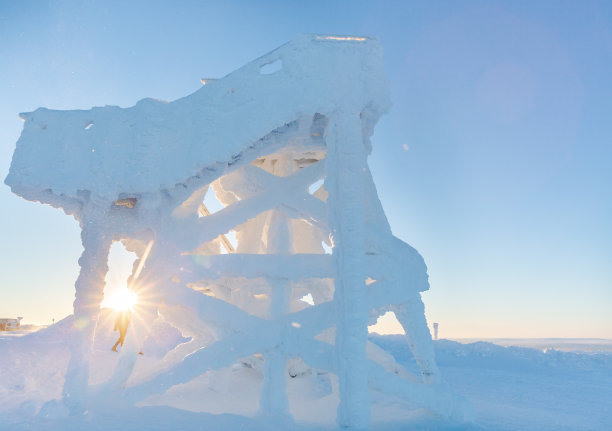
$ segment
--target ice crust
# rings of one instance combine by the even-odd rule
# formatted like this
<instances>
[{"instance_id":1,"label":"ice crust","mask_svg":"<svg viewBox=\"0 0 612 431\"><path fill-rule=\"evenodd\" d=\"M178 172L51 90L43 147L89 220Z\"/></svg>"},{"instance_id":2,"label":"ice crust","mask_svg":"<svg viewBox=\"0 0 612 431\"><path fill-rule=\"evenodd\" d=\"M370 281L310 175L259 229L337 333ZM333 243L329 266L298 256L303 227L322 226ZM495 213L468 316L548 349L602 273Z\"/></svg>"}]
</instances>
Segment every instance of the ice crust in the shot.
<instances>
[{"instance_id":1,"label":"ice crust","mask_svg":"<svg viewBox=\"0 0 612 431\"><path fill-rule=\"evenodd\" d=\"M33 112L19 114L24 121L24 128L15 151L9 174L5 181L16 193L27 198L58 206L57 197L83 201L82 191L86 190L108 199L117 200L121 194L146 194L182 187L193 178L212 178L236 162L243 152L256 146L259 140L273 130L280 128L306 113L319 113L327 116L338 110L338 100L359 112L367 107L373 125L389 106L387 85L381 61L382 50L376 40L352 41L336 41L303 34L291 42L218 80L205 85L193 94L172 102L165 102L148 98L127 109L114 106L97 107L89 110L59 111L41 108ZM282 68L271 74L261 74L260 68L277 60L282 61Z\"/></svg>"},{"instance_id":2,"label":"ice crust","mask_svg":"<svg viewBox=\"0 0 612 431\"><path fill-rule=\"evenodd\" d=\"M403 400L411 409L424 408L444 418L465 419L468 408L448 389L437 368L420 292L429 289L427 269L419 252L392 235L367 164L373 127L390 105L379 43L371 38L304 35L184 98L169 103L145 99L130 108L106 107L83 111L53 111L42 108L22 116L25 121L6 182L19 196L61 208L80 222L84 251L79 261L81 271L75 285L74 320L61 404L51 400L42 413L79 415L120 399L122 405L139 406L182 385L193 385L211 370L225 370L238 362L247 363L261 375L257 414L281 422L300 420L287 395L287 376L331 374L318 390L320 403L333 391L337 400L337 424L352 429L368 429L372 391L381 391ZM138 257L128 284L147 302L140 306L121 356L102 382L91 384L91 360L97 328L101 328L100 304L103 298L108 255L112 243L119 240ZM367 325L389 310L395 312L420 370L412 374L397 364L392 356L367 342ZM138 352L151 336L151 323L160 320L176 328L187 341L171 347L144 373L138 373ZM210 188L225 208L211 215L201 203ZM234 230L238 246L228 248L225 234ZM308 188L322 180L322 185L311 195ZM310 294L312 306L300 299ZM333 249L326 254L323 244Z\"/></svg>"}]
</instances>

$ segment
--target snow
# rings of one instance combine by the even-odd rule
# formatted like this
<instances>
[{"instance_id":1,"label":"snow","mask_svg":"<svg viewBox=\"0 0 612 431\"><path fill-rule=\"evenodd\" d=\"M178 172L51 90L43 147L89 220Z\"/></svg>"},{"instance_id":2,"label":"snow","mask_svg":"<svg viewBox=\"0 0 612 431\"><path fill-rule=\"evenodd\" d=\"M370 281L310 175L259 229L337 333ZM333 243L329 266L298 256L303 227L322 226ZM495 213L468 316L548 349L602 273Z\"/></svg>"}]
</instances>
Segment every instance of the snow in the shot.
<instances>
[{"instance_id":1,"label":"snow","mask_svg":"<svg viewBox=\"0 0 612 431\"><path fill-rule=\"evenodd\" d=\"M372 38L304 35L219 80L209 81L196 93L170 103L146 99L131 108L104 107L83 111L52 111L42 108L22 116L25 122L6 182L21 197L60 207L81 222L83 247L68 346L70 352L60 402L50 400L41 409L41 416L79 415L121 398L126 406L141 406L151 402L179 408L182 404L166 399L180 387L196 392L232 384L235 358L243 358L264 377L243 406L221 401L210 413L231 413L272 418L275 422L309 420L325 405L332 406L322 418L356 430L369 428L371 391L384 390L442 417L464 418L462 403L444 383L437 370L419 292L428 289L426 266L418 252L392 235L367 165L374 125L390 106L379 44ZM96 362L96 334L104 327L101 313L110 247L119 239L137 258L127 285L142 300L128 334L125 351L111 369ZM415 376L403 371L386 352L367 346L367 324L390 310L396 313L421 368ZM160 318L188 340L171 347L156 361L137 357ZM312 377L326 389L307 391L318 396L310 402L290 398L286 367ZM217 201L224 207L211 214L202 202ZM227 245L229 232L234 232L235 247ZM257 376L240 372L244 383Z\"/></svg>"},{"instance_id":2,"label":"snow","mask_svg":"<svg viewBox=\"0 0 612 431\"><path fill-rule=\"evenodd\" d=\"M80 222L83 248L75 288L74 317L14 343L36 358L38 341L49 344L57 357L34 367L24 382L8 381L6 387L19 389L6 405L10 410L37 416L35 420L74 424L90 420L98 426L117 412L127 419L148 420L152 408L168 412L164 417L183 421L180 411L207 413L207 422L255 420L256 424L292 424L365 430L382 422L408 423L418 416L459 423L471 417L471 405L446 382L438 368L420 294L429 288L427 268L421 254L392 234L367 163L374 126L390 105L380 46L374 38L303 35L221 79L207 83L195 93L170 103L144 99L131 108L105 107L82 111L53 111L42 108L22 116L25 121L6 182L21 197L61 208ZM108 350L111 315L101 308L105 293L110 249L117 240L136 257L126 285L138 299L121 355ZM368 326L390 310L395 314L418 367L408 372L390 352L368 341ZM54 364L44 392L32 379L43 374L47 363ZM210 214L204 203L216 200L223 207ZM400 413L390 413L391 405L398 406ZM229 247L228 234L236 244Z\"/></svg>"},{"instance_id":3,"label":"snow","mask_svg":"<svg viewBox=\"0 0 612 431\"><path fill-rule=\"evenodd\" d=\"M454 389L471 401L475 409L477 429L494 430L608 430L612 428L612 340L598 340L608 346L608 352L591 351L592 340L573 340L574 346L581 350L573 352L565 352L552 348L544 350L513 346L506 347L487 342L478 342L463 344L448 340L441 340L434 343L437 362L445 378ZM410 370L415 365L409 350L397 336L375 337L375 342L390 348L400 363ZM520 344L541 343L546 340L516 340ZM546 344L558 347L567 343L558 339L555 344Z\"/></svg>"},{"instance_id":4,"label":"snow","mask_svg":"<svg viewBox=\"0 0 612 431\"><path fill-rule=\"evenodd\" d=\"M257 403L253 402L263 383L261 358L254 357L237 361L228 367L202 375L190 383L175 386L165 394L152 396L136 409L115 406L111 409L97 409L79 417L47 418L38 415L44 403L61 397L63 374L69 360L67 338L71 323L71 317L45 329L21 336L5 334L0 338L0 355L7 360L0 371L0 430L108 430L113 429L132 430L203 429L240 429L264 430L281 429L334 429L333 420L338 400L338 379L331 374L312 374L298 363L289 366L287 370L289 408L298 423L275 422L257 415ZM473 404L475 412L474 422L466 424L444 421L421 412L413 413L402 400L372 391L372 430L406 429L407 424L415 429L444 430L574 430L608 430L612 424L610 405L612 398L612 353L590 352L564 352L554 349L543 351L529 348L505 347L486 342L463 344L448 340L434 342L438 365L449 384ZM92 383L101 382L120 358L109 349L114 340L110 311L105 309L94 347ZM155 335L145 343L144 353L135 367L141 373L170 346L185 340L169 325L157 321ZM403 337L370 335L371 347L382 346L408 371L415 371L417 367L407 342ZM315 407L317 415L308 417L307 412Z\"/></svg>"},{"instance_id":5,"label":"snow","mask_svg":"<svg viewBox=\"0 0 612 431\"><path fill-rule=\"evenodd\" d=\"M368 39L344 42L321 40L309 35L301 35L289 43L220 79L203 86L193 94L172 102L144 98L133 107L121 108L114 106L96 107L90 110L58 111L40 108L33 112L21 114L24 125L6 182L18 194L29 199L66 207L66 202L79 203L85 199L81 191L87 190L112 201L119 199L120 195L145 194L182 187L191 180L225 169L249 150L257 152L256 143L271 131L290 123L305 113L332 114L337 108L337 100L343 100L360 110L367 105L379 116L388 109L388 92L381 61L382 50L376 41ZM269 74L261 73L260 68L273 64L281 59L281 68ZM360 91L353 91L358 84Z\"/></svg>"}]
</instances>

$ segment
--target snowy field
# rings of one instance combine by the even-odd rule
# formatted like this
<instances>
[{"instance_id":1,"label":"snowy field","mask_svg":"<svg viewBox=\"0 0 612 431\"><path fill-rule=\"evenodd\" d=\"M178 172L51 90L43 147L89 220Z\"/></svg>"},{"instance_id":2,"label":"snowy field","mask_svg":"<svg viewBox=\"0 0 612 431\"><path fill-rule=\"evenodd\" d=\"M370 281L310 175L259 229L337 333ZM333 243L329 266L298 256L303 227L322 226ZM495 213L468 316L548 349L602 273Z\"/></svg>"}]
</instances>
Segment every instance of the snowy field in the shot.
<instances>
[{"instance_id":1,"label":"snowy field","mask_svg":"<svg viewBox=\"0 0 612 431\"><path fill-rule=\"evenodd\" d=\"M289 378L287 389L292 412L298 423L276 424L258 416L258 395L263 381L257 357L241 361L231 367L206 374L187 384L175 386L163 395L149 398L140 409L126 410L119 405L101 406L79 418L57 417L57 410L48 401L59 398L69 357L67 340L71 319L66 319L34 333L30 327L20 331L0 333L0 354L4 363L0 371L0 430L202 430L226 430L331 429L337 404L337 382L334 376L305 374ZM612 340L504 340L498 343L531 346L538 348L505 346L482 341L466 344L445 340L435 341L437 361L445 378L454 390L469 400L474 407L475 419L471 424L452 424L438 421L422 412L407 413L407 405L373 391L372 430L381 430L411 429L432 430L612 430ZM110 373L120 356L110 350L115 338L109 321L102 323L95 342L91 381L94 385ZM137 371L142 375L172 345L182 341L172 328L159 324L154 338L147 340ZM407 344L401 336L371 335L370 340L391 352L400 364L413 371L417 369ZM300 404L318 401L319 418L300 417Z\"/></svg>"},{"instance_id":2,"label":"snowy field","mask_svg":"<svg viewBox=\"0 0 612 431\"><path fill-rule=\"evenodd\" d=\"M563 353L558 347L567 348L567 341L558 340L516 340L516 344L535 344L544 346L545 350L526 347L505 347L488 342L478 342L463 344L448 340L435 341L437 361L445 378L454 390L472 402L476 415L474 430L612 430L612 340L587 340L582 344L577 340L572 340L572 345L579 351ZM410 361L408 346L395 336L376 337L376 342L390 349L399 362L406 366ZM593 352L595 346L599 347L598 352Z\"/></svg>"}]
</instances>

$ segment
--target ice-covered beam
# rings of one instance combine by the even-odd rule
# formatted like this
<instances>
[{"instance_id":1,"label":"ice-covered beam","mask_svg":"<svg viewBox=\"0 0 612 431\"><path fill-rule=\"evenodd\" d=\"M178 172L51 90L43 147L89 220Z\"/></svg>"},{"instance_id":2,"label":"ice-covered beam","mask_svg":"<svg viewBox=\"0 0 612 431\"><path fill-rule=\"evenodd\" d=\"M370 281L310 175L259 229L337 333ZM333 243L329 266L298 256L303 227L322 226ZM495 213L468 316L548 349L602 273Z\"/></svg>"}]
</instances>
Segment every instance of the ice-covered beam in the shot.
<instances>
[{"instance_id":1,"label":"ice-covered beam","mask_svg":"<svg viewBox=\"0 0 612 431\"><path fill-rule=\"evenodd\" d=\"M301 279L310 277L323 278L334 278L335 272L332 257L326 254L244 254L234 253L221 255L190 255L184 256L183 260L187 263L193 260L199 265L193 267L192 272L181 276L181 282L195 282L205 278L215 279L224 276L242 276L250 278L265 277L283 278L289 280L297 281Z\"/></svg>"},{"instance_id":2,"label":"ice-covered beam","mask_svg":"<svg viewBox=\"0 0 612 431\"><path fill-rule=\"evenodd\" d=\"M107 261L110 248L113 238L103 224L105 205L96 205L95 200L86 209L81 237L84 250L79 260L80 272L75 285L74 318L70 342L71 358L69 363L62 395L65 403L69 408L72 414L81 414L86 408L88 393L89 367L94 334L98 319L105 283L105 277L108 270Z\"/></svg>"},{"instance_id":3,"label":"ice-covered beam","mask_svg":"<svg viewBox=\"0 0 612 431\"><path fill-rule=\"evenodd\" d=\"M367 378L367 365L366 352L368 309L366 300L365 245L365 233L366 227L364 209L365 202L363 173L366 168L367 157L359 112L345 104L344 108L331 117L328 136L327 171L335 174L327 176L326 187L329 193L328 203L330 207L330 227L334 240L334 256L337 268L334 298L337 316L336 355L339 382L340 400L338 411L338 422L341 426L364 430L369 427L370 417L370 399Z\"/></svg>"},{"instance_id":4,"label":"ice-covered beam","mask_svg":"<svg viewBox=\"0 0 612 431\"><path fill-rule=\"evenodd\" d=\"M309 214L310 217L326 217L317 204L312 202L309 198L316 199L306 193L308 186L319 179L324 173L324 164L316 163L285 178L274 177L269 179L267 188L263 191L241 200L213 214L202 218L189 225L187 221L177 225L176 238L189 249L193 249L201 244L214 239L218 236L226 233L237 226L246 222L261 213L282 204L287 200L290 206L300 206L300 211L307 211L296 202L294 195L296 190L303 189L305 208L311 208L317 214Z\"/></svg>"},{"instance_id":5,"label":"ice-covered beam","mask_svg":"<svg viewBox=\"0 0 612 431\"><path fill-rule=\"evenodd\" d=\"M238 358L248 356L252 354L265 352L277 344L283 330L287 330L293 340L289 345L289 349L300 344L300 340L312 337L333 324L333 303L324 303L272 321L260 319L249 316L242 322L233 322L228 326L233 329L231 334L219 341L188 356L182 361L171 368L160 373L146 381L135 385L126 390L126 396L135 401L139 401L153 393L163 393L171 386L187 382L210 369L217 369L231 364ZM307 356L315 366L329 365L333 361L318 362L322 360ZM210 301L214 298L202 299L210 303L223 301ZM324 347L323 343L320 348Z\"/></svg>"}]
</instances>

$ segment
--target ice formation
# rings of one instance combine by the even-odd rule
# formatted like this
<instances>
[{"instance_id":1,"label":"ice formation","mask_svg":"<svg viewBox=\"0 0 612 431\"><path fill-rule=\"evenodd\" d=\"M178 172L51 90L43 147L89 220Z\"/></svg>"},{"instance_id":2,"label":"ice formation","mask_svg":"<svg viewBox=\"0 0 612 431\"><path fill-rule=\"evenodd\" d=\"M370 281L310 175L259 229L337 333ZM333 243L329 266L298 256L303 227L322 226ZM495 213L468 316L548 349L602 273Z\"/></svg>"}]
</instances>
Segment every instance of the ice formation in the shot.
<instances>
[{"instance_id":1,"label":"ice formation","mask_svg":"<svg viewBox=\"0 0 612 431\"><path fill-rule=\"evenodd\" d=\"M145 98L129 109L109 106L89 110L55 111L42 108L20 116L25 122L6 182L17 195L62 209L77 219L82 229L83 250L76 287L70 361L66 375L62 404L73 414L114 402L136 405L151 396L192 380L206 372L241 362L262 367L263 380L259 403L260 415L291 420L285 382L313 369L337 376L337 424L361 430L370 426L370 391L379 391L404 399L414 408L425 408L441 416L460 416L460 407L438 373L420 294L429 287L425 263L417 251L392 235L367 164L371 136L376 122L390 107L379 42L371 38L303 35L219 80L203 80L204 86L193 94L170 103ZM89 380L91 351L103 295L109 249L116 240L138 255L129 286L139 294L140 303L121 358L105 383L92 385ZM367 326L391 309L403 326L422 375L413 375L397 364L391 355L367 340ZM155 319L164 319L190 340L171 349L149 375L131 379L140 349ZM202 201L211 189L225 208L210 215ZM225 235L235 231L235 248Z\"/></svg>"}]
</instances>

